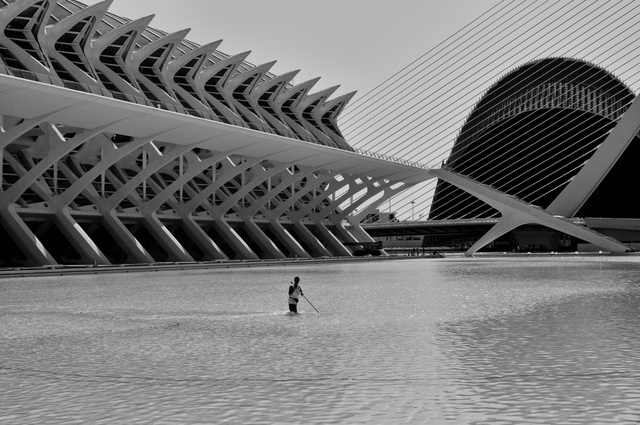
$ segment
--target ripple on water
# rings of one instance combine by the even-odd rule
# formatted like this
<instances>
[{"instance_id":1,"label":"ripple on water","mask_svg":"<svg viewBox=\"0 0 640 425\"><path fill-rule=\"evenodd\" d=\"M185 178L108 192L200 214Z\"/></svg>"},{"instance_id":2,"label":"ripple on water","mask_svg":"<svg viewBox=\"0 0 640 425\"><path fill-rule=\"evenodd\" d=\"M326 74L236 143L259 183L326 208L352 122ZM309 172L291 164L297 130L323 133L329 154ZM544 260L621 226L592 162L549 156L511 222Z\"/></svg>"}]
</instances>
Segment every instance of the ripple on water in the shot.
<instances>
[{"instance_id":1,"label":"ripple on water","mask_svg":"<svg viewBox=\"0 0 640 425\"><path fill-rule=\"evenodd\" d=\"M0 282L0 336L2 343L0 374L0 423L31 423L308 423L312 424L371 423L567 424L632 423L640 421L640 345L637 334L640 306L638 264L627 259L507 261L458 259L358 264L204 272L158 273L148 276L71 277ZM293 274L302 276L303 287L321 313L302 303L303 314L292 317L287 314L284 293Z\"/></svg>"}]
</instances>

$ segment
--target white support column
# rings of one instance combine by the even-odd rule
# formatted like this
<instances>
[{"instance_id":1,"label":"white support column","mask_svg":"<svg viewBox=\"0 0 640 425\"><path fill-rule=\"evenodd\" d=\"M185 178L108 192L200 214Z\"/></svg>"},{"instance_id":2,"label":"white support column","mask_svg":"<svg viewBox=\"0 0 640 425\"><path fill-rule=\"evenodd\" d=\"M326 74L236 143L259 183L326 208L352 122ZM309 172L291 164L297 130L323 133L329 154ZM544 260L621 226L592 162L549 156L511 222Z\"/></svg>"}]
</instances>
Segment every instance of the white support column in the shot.
<instances>
[{"instance_id":1,"label":"white support column","mask_svg":"<svg viewBox=\"0 0 640 425\"><path fill-rule=\"evenodd\" d=\"M174 160L179 156L192 149L194 145L187 146L177 146L163 154L158 153L148 162L140 173L134 176L122 186L118 187L116 192L107 199L100 202L100 207L105 215L109 215L116 219L115 210L122 201L127 197L135 193L135 189L144 183L146 186L146 181L150 175L156 172ZM186 250L179 242L154 215L155 211L149 210L146 202L140 202L138 206L144 215L143 220L145 228L149 231L156 241L167 253L171 261L182 261L191 262L195 261ZM131 248L141 245L138 242L136 245L132 245ZM149 153L149 151L143 148L143 152ZM132 234L128 238L136 239ZM144 158L145 154L143 153L143 164L145 164Z\"/></svg>"},{"instance_id":2,"label":"white support column","mask_svg":"<svg viewBox=\"0 0 640 425\"><path fill-rule=\"evenodd\" d=\"M333 256L319 240L309 230L301 220L294 220L293 226L296 230L297 235L304 241L311 251L311 254L316 257L321 256Z\"/></svg>"},{"instance_id":3,"label":"white support column","mask_svg":"<svg viewBox=\"0 0 640 425\"><path fill-rule=\"evenodd\" d=\"M273 203L276 196L284 190L304 178L310 178L313 172L311 169L305 170L295 174L291 174L288 164L284 164L274 169L270 170L269 179L273 176L277 175L281 177L281 182L273 188L269 180L268 192L258 201L243 212L243 217L252 217L261 210L269 221L269 228L290 253L290 257L307 258L311 256L302 246L298 240L278 221L279 217L293 204L296 198L291 197L284 203L272 210L269 206Z\"/></svg>"},{"instance_id":4,"label":"white support column","mask_svg":"<svg viewBox=\"0 0 640 425\"><path fill-rule=\"evenodd\" d=\"M19 180L0 196L2 205L10 205L18 200L26 190L38 185L43 174L53 168L53 188L41 192L53 210L53 218L57 227L68 241L80 255L84 262L89 263L96 261L102 264L109 264L108 260L82 228L71 216L62 197L58 196L58 161L78 146L88 141L110 127L114 123L91 130L86 130L77 134L69 140L65 140L52 124L43 125L40 121L37 125L41 125L50 148L47 155L29 169L25 169L16 165L16 170L20 175ZM27 247L29 256L42 259L42 254L36 254L45 248L38 248L39 242L34 247ZM15 224L15 219L10 213L5 220L13 220L15 225L20 228L19 224ZM17 133L22 133L27 130L23 128ZM34 239L26 236L27 241Z\"/></svg>"},{"instance_id":5,"label":"white support column","mask_svg":"<svg viewBox=\"0 0 640 425\"><path fill-rule=\"evenodd\" d=\"M119 148L115 147L108 139L104 139L101 146L101 161L79 178L76 178L72 172L67 173L72 185L60 195L60 205L65 207L70 203L81 193L88 197L103 215L101 223L119 245L127 254L129 263L147 263L155 261L152 257L119 219L116 210L118 204L114 198L104 199L104 187L106 180L106 171L113 165L136 150L148 144L158 135L152 137L136 139ZM101 193L97 192L93 187L92 183L97 177L101 177ZM72 224L70 221L67 225L76 226L75 219Z\"/></svg>"},{"instance_id":6,"label":"white support column","mask_svg":"<svg viewBox=\"0 0 640 425\"><path fill-rule=\"evenodd\" d=\"M134 151L153 139L136 139L118 149L106 138L101 142L100 155L100 162L79 178L62 164L61 169L67 176L72 185L54 199L53 205L56 209L56 219L60 227L68 231L66 235L77 250L87 257L89 262L96 261L100 264L108 264L109 262L95 244L74 219L67 206L82 192L103 214L102 224L127 254L130 258L129 262L152 262L153 258L141 246L135 238L122 223L116 223L117 218L113 217L114 212L105 198L106 170L111 166ZM94 188L92 183L98 176L101 180L100 194Z\"/></svg>"},{"instance_id":7,"label":"white support column","mask_svg":"<svg viewBox=\"0 0 640 425\"><path fill-rule=\"evenodd\" d=\"M476 252L501 236L513 230L522 225L528 223L516 211L512 211L511 213L503 215L498 223L497 223L486 233L472 246L465 252L465 256L471 256Z\"/></svg>"},{"instance_id":8,"label":"white support column","mask_svg":"<svg viewBox=\"0 0 640 425\"><path fill-rule=\"evenodd\" d=\"M271 239L270 240L253 220L244 220L244 230L251 236L253 240L266 254L266 258L275 259L282 259L286 258L286 256Z\"/></svg>"},{"instance_id":9,"label":"white support column","mask_svg":"<svg viewBox=\"0 0 640 425\"><path fill-rule=\"evenodd\" d=\"M283 225L277 221L270 221L269 226L270 229L280 241L284 245L285 245L290 252L290 256L294 256L298 258L310 258L311 256L293 236L285 229Z\"/></svg>"},{"instance_id":10,"label":"white support column","mask_svg":"<svg viewBox=\"0 0 640 425\"><path fill-rule=\"evenodd\" d=\"M360 242L364 241L365 242L375 242L371 236L362 228L360 223L358 222L352 222L351 225L350 233L355 237L356 241Z\"/></svg>"},{"instance_id":11,"label":"white support column","mask_svg":"<svg viewBox=\"0 0 640 425\"><path fill-rule=\"evenodd\" d=\"M216 185L215 176L215 164L228 156L232 152L218 153L200 162L194 153L187 152L179 156L184 162L185 156L188 162L186 173L182 167L182 174L166 188L162 189L156 188L156 195L144 204L145 221L150 221L149 217L156 212L164 202L171 204L181 218L181 227L204 254L204 260L229 259L217 245L196 222L192 214L199 200L202 200L202 204L206 204L209 193L192 193L192 201L187 205L180 203L180 196L177 201L173 195L178 189L182 194L186 183L199 175L204 178L203 174L207 169L211 168L213 180L205 191L210 191L211 187ZM150 226L158 226L150 222ZM211 196L215 196L214 192Z\"/></svg>"},{"instance_id":12,"label":"white support column","mask_svg":"<svg viewBox=\"0 0 640 425\"><path fill-rule=\"evenodd\" d=\"M334 225L338 234L339 234L341 239L345 242L352 243L360 241L373 241L370 235L366 234L367 239L358 239L350 232L345 228L342 222L338 222L334 221Z\"/></svg>"},{"instance_id":13,"label":"white support column","mask_svg":"<svg viewBox=\"0 0 640 425\"><path fill-rule=\"evenodd\" d=\"M260 175L265 179L272 172L256 170L257 178L252 179L251 185L243 178L244 185L235 193L227 198L221 206L210 205L209 211L215 220L214 227L238 256L245 258L257 258L248 245L225 221L224 214L233 206L242 200L255 187L262 182ZM184 208L184 214L189 213L205 202L210 195L214 195L217 190L224 186L226 182L230 181L239 174L243 176L248 169L256 166L269 157L253 158L249 160L245 158L237 165L227 158L222 173L215 182L192 198ZM270 255L279 258L284 255L270 239L256 226L247 224L248 233L252 236L252 240ZM251 213L257 211L258 207L248 206L240 214L246 224L250 221ZM260 204L264 204L264 199Z\"/></svg>"},{"instance_id":14,"label":"white support column","mask_svg":"<svg viewBox=\"0 0 640 425\"><path fill-rule=\"evenodd\" d=\"M30 265L57 265L56 261L36 236L29 228L22 219L17 212L15 204L11 204L0 209L0 222L6 231L21 250L27 257Z\"/></svg>"},{"instance_id":15,"label":"white support column","mask_svg":"<svg viewBox=\"0 0 640 425\"><path fill-rule=\"evenodd\" d=\"M106 257L90 237L71 215L68 207L65 207L56 201L54 220L57 226L77 252L81 255L84 264L91 264L95 261L97 264L106 265L111 264L107 257Z\"/></svg>"},{"instance_id":16,"label":"white support column","mask_svg":"<svg viewBox=\"0 0 640 425\"><path fill-rule=\"evenodd\" d=\"M128 257L127 262L130 263L150 263L155 262L155 260L126 227L118 217L115 209L110 209L103 216L102 223L114 239L118 241L121 248L126 252Z\"/></svg>"},{"instance_id":17,"label":"white support column","mask_svg":"<svg viewBox=\"0 0 640 425\"><path fill-rule=\"evenodd\" d=\"M168 254L168 261L196 262L182 245L158 218L155 212L150 213L145 211L144 225L145 227L158 243Z\"/></svg>"},{"instance_id":18,"label":"white support column","mask_svg":"<svg viewBox=\"0 0 640 425\"><path fill-rule=\"evenodd\" d=\"M322 222L317 222L319 223L314 224L315 229L320 233L322 240L328 248L329 247L333 251L336 256L352 256L352 251L345 247L342 243Z\"/></svg>"},{"instance_id":19,"label":"white support column","mask_svg":"<svg viewBox=\"0 0 640 425\"><path fill-rule=\"evenodd\" d=\"M215 230L222 238L234 251L239 258L244 259L257 259L259 258L248 245L235 231L226 221L217 219L212 223Z\"/></svg>"},{"instance_id":20,"label":"white support column","mask_svg":"<svg viewBox=\"0 0 640 425\"><path fill-rule=\"evenodd\" d=\"M226 182L232 181L234 177L248 168L261 162L262 158L255 158L250 161L242 161L239 165L235 165L228 155L220 160L224 165L222 174L210 185L199 193L195 194L192 198L184 207L181 214L191 214L198 206L203 205L210 195L215 195L216 191L223 187ZM235 253L237 257L247 259L258 259L258 256L253 252L249 246L225 220L224 216L226 212L223 208L217 207L212 203L209 207L209 212L214 219L213 227L216 231L231 248Z\"/></svg>"},{"instance_id":21,"label":"white support column","mask_svg":"<svg viewBox=\"0 0 640 425\"><path fill-rule=\"evenodd\" d=\"M182 218L182 228L204 254L204 261L215 260L229 260L226 255L211 238L206 233L201 226L196 223L194 217L190 215L184 215Z\"/></svg>"},{"instance_id":22,"label":"white support column","mask_svg":"<svg viewBox=\"0 0 640 425\"><path fill-rule=\"evenodd\" d=\"M334 238L329 238L324 241L320 241L308 228L304 218L308 216L307 212L313 208L310 204L321 201L321 199L312 199L310 203L305 205L300 205L300 210L295 212L294 208L295 204L300 202L303 197L320 185L323 180L333 178L330 175L319 178L315 181L307 184L304 190L299 190L272 212L275 217L280 217L281 214L285 213L290 217L293 222L296 233L300 239L302 239L309 248L313 256L332 256L333 254L326 248L325 244L332 244L335 242ZM309 225L315 226L318 222L313 220ZM339 249L335 251L345 253ZM297 173L301 175L306 173ZM299 181L299 178L294 181Z\"/></svg>"}]
</instances>

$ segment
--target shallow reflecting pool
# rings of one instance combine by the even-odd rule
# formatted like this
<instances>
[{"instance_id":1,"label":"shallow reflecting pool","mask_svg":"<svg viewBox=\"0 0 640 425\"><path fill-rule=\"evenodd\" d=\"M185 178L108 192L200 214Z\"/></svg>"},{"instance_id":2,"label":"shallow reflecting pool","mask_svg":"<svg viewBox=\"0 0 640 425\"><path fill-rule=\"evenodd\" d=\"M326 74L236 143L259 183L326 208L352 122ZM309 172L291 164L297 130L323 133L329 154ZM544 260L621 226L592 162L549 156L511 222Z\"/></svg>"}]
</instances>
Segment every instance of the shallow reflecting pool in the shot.
<instances>
[{"instance_id":1,"label":"shallow reflecting pool","mask_svg":"<svg viewBox=\"0 0 640 425\"><path fill-rule=\"evenodd\" d=\"M122 423L363 424L435 423L468 424L640 424L640 257L523 257L422 259L234 269L0 280L0 424ZM296 317L286 313L287 287L297 274L305 294L319 312L303 299Z\"/></svg>"}]
</instances>

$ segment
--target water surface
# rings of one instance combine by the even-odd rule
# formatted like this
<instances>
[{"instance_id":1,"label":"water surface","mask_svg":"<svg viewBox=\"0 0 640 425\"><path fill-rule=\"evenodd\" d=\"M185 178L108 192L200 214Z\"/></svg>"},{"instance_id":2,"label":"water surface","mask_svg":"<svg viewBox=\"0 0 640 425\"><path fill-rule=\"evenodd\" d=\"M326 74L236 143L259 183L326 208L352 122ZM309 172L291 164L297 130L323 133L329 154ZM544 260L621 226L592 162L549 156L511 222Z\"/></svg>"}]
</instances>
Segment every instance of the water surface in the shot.
<instances>
[{"instance_id":1,"label":"water surface","mask_svg":"<svg viewBox=\"0 0 640 425\"><path fill-rule=\"evenodd\" d=\"M640 319L640 257L577 257L420 259L218 270L30 278L0 281L0 423L23 424L113 423L372 424L426 423L467 424L640 424L640 343L637 338ZM286 314L287 285L298 274L305 294L320 313L302 299L297 317Z\"/></svg>"}]
</instances>

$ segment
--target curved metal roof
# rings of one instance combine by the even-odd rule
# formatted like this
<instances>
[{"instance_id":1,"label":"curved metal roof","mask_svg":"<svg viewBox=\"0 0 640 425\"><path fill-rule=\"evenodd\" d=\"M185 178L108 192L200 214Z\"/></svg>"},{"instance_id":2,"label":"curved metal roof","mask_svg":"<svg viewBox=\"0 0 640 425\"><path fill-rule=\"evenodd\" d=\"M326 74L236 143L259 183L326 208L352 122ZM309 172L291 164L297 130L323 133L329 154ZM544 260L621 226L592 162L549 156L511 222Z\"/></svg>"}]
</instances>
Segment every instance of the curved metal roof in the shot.
<instances>
[{"instance_id":1,"label":"curved metal roof","mask_svg":"<svg viewBox=\"0 0 640 425\"><path fill-rule=\"evenodd\" d=\"M589 86L593 89L599 89L611 93L616 100L628 101L635 96L629 87L610 72L592 63L575 58L557 57L549 57L529 62L509 72L492 85L483 95L471 112L467 120L468 122L477 113L515 92L520 92L548 82L570 82L574 84Z\"/></svg>"}]
</instances>

